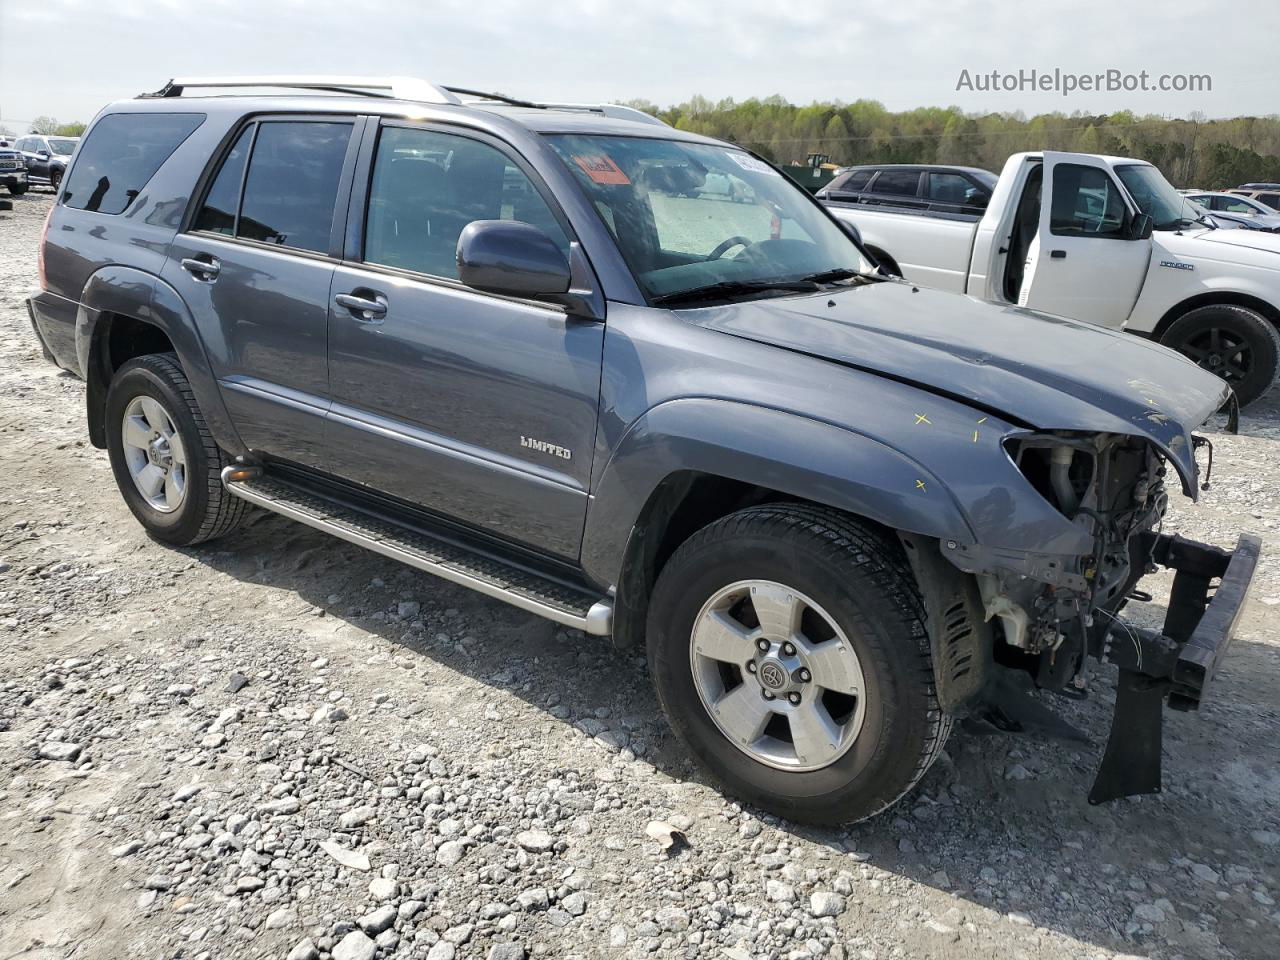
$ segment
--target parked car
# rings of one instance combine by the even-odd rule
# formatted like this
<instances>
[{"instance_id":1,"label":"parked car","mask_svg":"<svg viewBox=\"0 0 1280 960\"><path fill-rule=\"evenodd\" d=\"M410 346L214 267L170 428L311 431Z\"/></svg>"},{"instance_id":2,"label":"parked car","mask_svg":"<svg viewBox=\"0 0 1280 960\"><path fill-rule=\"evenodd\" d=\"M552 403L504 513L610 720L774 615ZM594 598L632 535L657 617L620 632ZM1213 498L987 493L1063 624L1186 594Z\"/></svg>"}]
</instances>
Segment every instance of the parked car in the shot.
<instances>
[{"instance_id":1,"label":"parked car","mask_svg":"<svg viewBox=\"0 0 1280 960\"><path fill-rule=\"evenodd\" d=\"M85 378L89 440L107 452L123 500L155 540L187 547L231 532L255 505L623 647L643 643L663 710L693 756L733 793L789 819L818 822L856 820L885 810L917 782L940 753L953 721L995 699L1026 697L1008 676L1077 698L1088 695L1087 656L1120 666L1114 735L1091 795L1095 801L1159 790L1161 706L1195 709L1228 645L1258 558L1258 539L1245 535L1230 552L1161 532L1168 496L1200 491L1198 427L1231 399L1226 385L1170 350L1110 330L921 288L876 272L855 235L777 169L739 147L675 129L629 108L545 105L397 79L248 77L172 81L154 95L109 105L93 122L52 208L41 245L41 290L27 301L36 331L53 361ZM1154 564L1177 570L1165 629L1111 626ZM728 203L695 187L713 176L745 181L756 202ZM256 95L191 96L205 88Z\"/></svg>"},{"instance_id":2,"label":"parked car","mask_svg":"<svg viewBox=\"0 0 1280 960\"><path fill-rule=\"evenodd\" d=\"M80 138L38 135L29 135L18 140L15 146L24 155L29 183L35 185L47 185L57 191Z\"/></svg>"},{"instance_id":3,"label":"parked car","mask_svg":"<svg viewBox=\"0 0 1280 960\"><path fill-rule=\"evenodd\" d=\"M1154 166L1134 159L1047 152L1015 154L1007 161L989 206L982 215L941 215L915 209L830 203L833 214L859 228L868 248L888 271L933 287L1082 320L1150 338L1178 350L1229 382L1242 404L1251 402L1269 391L1280 370L1280 258L1280 236L1249 230L1218 230L1192 202L1179 195Z\"/></svg>"},{"instance_id":4,"label":"parked car","mask_svg":"<svg viewBox=\"0 0 1280 960\"><path fill-rule=\"evenodd\" d=\"M844 168L831 182L815 193L820 199L831 202L883 206L941 214L979 214L987 207L997 180L996 174L978 168L937 165L905 164L886 164Z\"/></svg>"},{"instance_id":5,"label":"parked car","mask_svg":"<svg viewBox=\"0 0 1280 960\"><path fill-rule=\"evenodd\" d=\"M1241 187L1232 189L1230 193L1255 200L1267 206L1272 213L1280 213L1280 185L1272 183L1255 183L1246 184Z\"/></svg>"},{"instance_id":6,"label":"parked car","mask_svg":"<svg viewBox=\"0 0 1280 960\"><path fill-rule=\"evenodd\" d=\"M0 147L0 184L7 188L10 194L19 195L26 193L28 186L27 172L23 155L15 149Z\"/></svg>"},{"instance_id":7,"label":"parked car","mask_svg":"<svg viewBox=\"0 0 1280 960\"><path fill-rule=\"evenodd\" d=\"M1250 197L1219 191L1181 191L1183 195L1215 215L1225 215L1233 221L1238 222L1240 218L1247 218L1254 228L1272 231L1280 230L1280 213L1261 202Z\"/></svg>"}]
</instances>

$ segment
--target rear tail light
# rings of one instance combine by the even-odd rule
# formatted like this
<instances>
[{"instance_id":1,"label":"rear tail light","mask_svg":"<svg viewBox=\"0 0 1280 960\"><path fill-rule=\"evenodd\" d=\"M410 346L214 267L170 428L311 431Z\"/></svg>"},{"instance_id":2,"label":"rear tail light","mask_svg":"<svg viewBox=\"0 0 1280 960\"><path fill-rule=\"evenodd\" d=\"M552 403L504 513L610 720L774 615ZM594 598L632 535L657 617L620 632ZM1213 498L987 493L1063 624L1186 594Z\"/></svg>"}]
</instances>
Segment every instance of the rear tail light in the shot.
<instances>
[{"instance_id":1,"label":"rear tail light","mask_svg":"<svg viewBox=\"0 0 1280 960\"><path fill-rule=\"evenodd\" d=\"M45 250L52 214L56 208L56 203L50 207L42 229L38 250L38 269L39 285L42 290L48 290L48 285L46 271Z\"/></svg>"}]
</instances>

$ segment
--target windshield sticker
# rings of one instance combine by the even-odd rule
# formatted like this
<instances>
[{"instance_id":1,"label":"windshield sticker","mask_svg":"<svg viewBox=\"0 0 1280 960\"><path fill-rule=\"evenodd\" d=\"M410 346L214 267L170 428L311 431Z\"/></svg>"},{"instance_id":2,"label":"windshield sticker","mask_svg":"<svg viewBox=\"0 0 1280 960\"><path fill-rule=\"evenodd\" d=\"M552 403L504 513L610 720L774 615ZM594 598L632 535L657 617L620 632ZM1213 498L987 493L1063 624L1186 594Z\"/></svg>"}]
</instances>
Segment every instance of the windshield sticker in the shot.
<instances>
[{"instance_id":1,"label":"windshield sticker","mask_svg":"<svg viewBox=\"0 0 1280 960\"><path fill-rule=\"evenodd\" d=\"M766 163L756 158L744 153L730 152L729 155L738 166L745 170L753 172L775 175L779 173Z\"/></svg>"},{"instance_id":2,"label":"windshield sticker","mask_svg":"<svg viewBox=\"0 0 1280 960\"><path fill-rule=\"evenodd\" d=\"M630 181L626 175L607 155L601 154L574 157L572 158L594 183L604 185L629 185Z\"/></svg>"}]
</instances>

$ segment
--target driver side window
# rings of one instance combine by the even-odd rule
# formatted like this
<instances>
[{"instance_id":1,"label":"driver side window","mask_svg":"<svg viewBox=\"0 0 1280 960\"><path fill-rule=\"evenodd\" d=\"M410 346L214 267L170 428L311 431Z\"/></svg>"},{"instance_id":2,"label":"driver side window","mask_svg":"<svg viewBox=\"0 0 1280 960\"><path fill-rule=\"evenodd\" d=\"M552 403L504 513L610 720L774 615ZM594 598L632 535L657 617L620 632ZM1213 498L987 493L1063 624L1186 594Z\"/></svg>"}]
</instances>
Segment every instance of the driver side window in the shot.
<instances>
[{"instance_id":1,"label":"driver side window","mask_svg":"<svg viewBox=\"0 0 1280 960\"><path fill-rule=\"evenodd\" d=\"M1128 210L1117 186L1106 172L1097 168L1073 164L1059 164L1053 169L1050 233L1059 236L1084 236L1102 238L1122 238Z\"/></svg>"}]
</instances>

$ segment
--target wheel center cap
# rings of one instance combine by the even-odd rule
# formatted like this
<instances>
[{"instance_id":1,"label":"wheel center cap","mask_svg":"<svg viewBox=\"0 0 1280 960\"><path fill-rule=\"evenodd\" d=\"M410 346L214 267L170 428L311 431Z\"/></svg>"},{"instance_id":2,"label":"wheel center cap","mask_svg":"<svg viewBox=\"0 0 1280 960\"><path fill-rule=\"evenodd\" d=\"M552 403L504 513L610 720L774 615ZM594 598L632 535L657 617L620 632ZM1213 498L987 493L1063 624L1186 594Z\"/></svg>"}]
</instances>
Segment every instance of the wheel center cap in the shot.
<instances>
[{"instance_id":1,"label":"wheel center cap","mask_svg":"<svg viewBox=\"0 0 1280 960\"><path fill-rule=\"evenodd\" d=\"M773 659L767 659L759 666L757 674L762 685L766 688L772 690L779 690L787 684L787 673L784 667L777 661Z\"/></svg>"},{"instance_id":2,"label":"wheel center cap","mask_svg":"<svg viewBox=\"0 0 1280 960\"><path fill-rule=\"evenodd\" d=\"M148 446L148 457L153 464L159 467L167 469L171 465L172 459L172 455L167 441L162 438L154 441Z\"/></svg>"},{"instance_id":3,"label":"wheel center cap","mask_svg":"<svg viewBox=\"0 0 1280 960\"><path fill-rule=\"evenodd\" d=\"M1219 355L1215 354L1209 354L1208 361L1211 366L1217 366L1221 364L1221 359Z\"/></svg>"}]
</instances>

